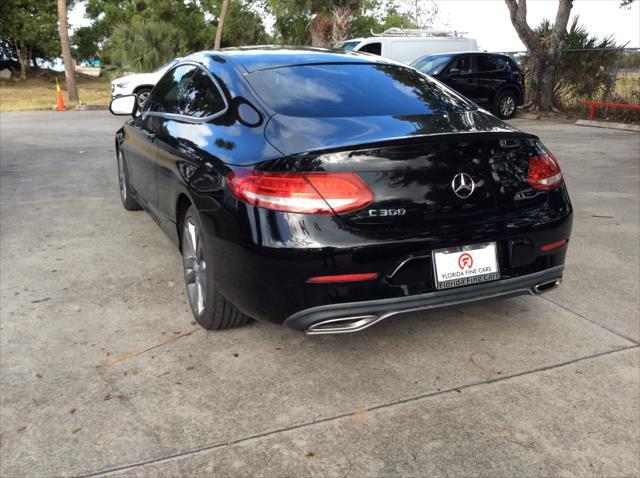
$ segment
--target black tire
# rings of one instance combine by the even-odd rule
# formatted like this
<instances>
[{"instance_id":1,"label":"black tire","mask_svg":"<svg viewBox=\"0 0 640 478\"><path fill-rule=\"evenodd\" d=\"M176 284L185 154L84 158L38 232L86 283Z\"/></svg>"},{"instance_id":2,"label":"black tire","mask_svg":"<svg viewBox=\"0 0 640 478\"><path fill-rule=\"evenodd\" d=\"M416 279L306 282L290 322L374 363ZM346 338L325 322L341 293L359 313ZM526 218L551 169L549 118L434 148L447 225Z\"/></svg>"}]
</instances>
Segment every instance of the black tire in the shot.
<instances>
[{"instance_id":1,"label":"black tire","mask_svg":"<svg viewBox=\"0 0 640 478\"><path fill-rule=\"evenodd\" d=\"M140 110L144 104L144 103L148 97L150 92L151 92L152 88L144 87L139 89L135 92L137 96L136 100L138 104L137 103L138 110Z\"/></svg>"},{"instance_id":2,"label":"black tire","mask_svg":"<svg viewBox=\"0 0 640 478\"><path fill-rule=\"evenodd\" d=\"M213 264L210 246L204 238L202 232L203 230L197 209L191 205L186 212L182 221L181 234L181 246L183 257L183 265L188 299L195 319L199 325L208 330L221 330L242 326L250 322L251 318L241 312L230 302L215 289L213 278Z\"/></svg>"},{"instance_id":3,"label":"black tire","mask_svg":"<svg viewBox=\"0 0 640 478\"><path fill-rule=\"evenodd\" d=\"M131 211L141 210L141 208L134 196L129 180L128 171L125 158L120 148L117 148L116 153L117 157L118 181L120 197L123 205L126 210Z\"/></svg>"},{"instance_id":4,"label":"black tire","mask_svg":"<svg viewBox=\"0 0 640 478\"><path fill-rule=\"evenodd\" d=\"M516 114L518 101L517 94L512 90L507 90L498 94L495 101L494 106L494 110L497 116L502 119L507 119L511 118Z\"/></svg>"}]
</instances>

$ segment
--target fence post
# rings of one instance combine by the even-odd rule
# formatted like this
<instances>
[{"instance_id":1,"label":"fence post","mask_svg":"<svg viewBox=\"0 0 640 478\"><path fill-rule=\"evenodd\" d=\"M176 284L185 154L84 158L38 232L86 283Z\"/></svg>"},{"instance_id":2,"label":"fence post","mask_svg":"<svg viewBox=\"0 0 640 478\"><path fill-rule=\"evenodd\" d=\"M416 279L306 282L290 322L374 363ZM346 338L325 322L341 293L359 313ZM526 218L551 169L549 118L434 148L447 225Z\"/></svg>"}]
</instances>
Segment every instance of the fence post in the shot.
<instances>
[{"instance_id":1,"label":"fence post","mask_svg":"<svg viewBox=\"0 0 640 478\"><path fill-rule=\"evenodd\" d=\"M611 98L611 94L615 91L619 69L621 58L625 48L629 43L628 42L620 48L618 58L616 63L614 75L612 77L611 83L604 100L605 103L609 103ZM609 106L605 106L604 113L604 119L606 119L608 112Z\"/></svg>"}]
</instances>

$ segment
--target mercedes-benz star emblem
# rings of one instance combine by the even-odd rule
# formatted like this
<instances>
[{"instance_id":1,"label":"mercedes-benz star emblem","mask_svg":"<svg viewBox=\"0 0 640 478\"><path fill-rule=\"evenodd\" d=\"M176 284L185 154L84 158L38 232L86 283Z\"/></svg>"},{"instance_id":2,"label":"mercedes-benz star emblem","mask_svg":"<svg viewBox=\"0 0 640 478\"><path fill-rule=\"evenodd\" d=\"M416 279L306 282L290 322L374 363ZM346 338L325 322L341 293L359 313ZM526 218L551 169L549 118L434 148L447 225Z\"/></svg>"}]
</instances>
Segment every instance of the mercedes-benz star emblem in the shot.
<instances>
[{"instance_id":1,"label":"mercedes-benz star emblem","mask_svg":"<svg viewBox=\"0 0 640 478\"><path fill-rule=\"evenodd\" d=\"M459 198L464 199L468 198L473 193L475 188L475 184L471 176L466 173L458 173L453 179L451 184L453 191Z\"/></svg>"}]
</instances>

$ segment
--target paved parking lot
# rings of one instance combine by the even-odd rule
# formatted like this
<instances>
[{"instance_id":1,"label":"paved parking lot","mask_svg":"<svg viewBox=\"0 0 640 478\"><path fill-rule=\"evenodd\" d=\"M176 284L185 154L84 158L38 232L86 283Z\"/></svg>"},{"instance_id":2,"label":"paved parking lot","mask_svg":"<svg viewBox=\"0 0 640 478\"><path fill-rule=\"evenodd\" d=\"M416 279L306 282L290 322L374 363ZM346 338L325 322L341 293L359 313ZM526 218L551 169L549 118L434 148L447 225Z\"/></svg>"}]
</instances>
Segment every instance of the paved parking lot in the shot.
<instances>
[{"instance_id":1,"label":"paved parking lot","mask_svg":"<svg viewBox=\"0 0 640 478\"><path fill-rule=\"evenodd\" d=\"M575 207L574 229L563 287L543 297L524 297L421 314L384 323L357 335L307 336L281 327L261 323L221 333L208 333L194 325L185 296L179 253L145 212L129 213L122 208L117 194L113 134L121 121L104 112L33 112L1 114L0 209L0 340L0 475L5 476L168 476L426 476L437 475L530 476L637 476L640 472L640 298L639 293L640 134L557 123L516 120L514 124L541 137L560 159Z\"/></svg>"}]
</instances>

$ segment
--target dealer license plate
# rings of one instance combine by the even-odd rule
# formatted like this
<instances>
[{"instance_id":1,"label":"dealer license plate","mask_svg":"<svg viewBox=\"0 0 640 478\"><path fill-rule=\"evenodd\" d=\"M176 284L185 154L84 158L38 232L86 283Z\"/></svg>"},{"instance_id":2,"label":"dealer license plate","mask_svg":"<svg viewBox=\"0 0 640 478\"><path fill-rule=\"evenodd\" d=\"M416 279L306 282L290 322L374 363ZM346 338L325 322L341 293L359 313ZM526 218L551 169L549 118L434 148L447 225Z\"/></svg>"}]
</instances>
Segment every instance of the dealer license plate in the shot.
<instances>
[{"instance_id":1,"label":"dealer license plate","mask_svg":"<svg viewBox=\"0 0 640 478\"><path fill-rule=\"evenodd\" d=\"M500 273L497 258L496 242L485 243L441 249L433 251L434 276L437 289L446 289L500 279Z\"/></svg>"}]
</instances>

